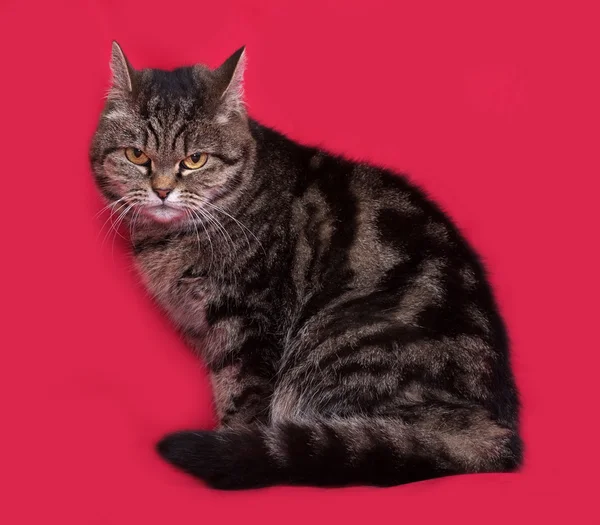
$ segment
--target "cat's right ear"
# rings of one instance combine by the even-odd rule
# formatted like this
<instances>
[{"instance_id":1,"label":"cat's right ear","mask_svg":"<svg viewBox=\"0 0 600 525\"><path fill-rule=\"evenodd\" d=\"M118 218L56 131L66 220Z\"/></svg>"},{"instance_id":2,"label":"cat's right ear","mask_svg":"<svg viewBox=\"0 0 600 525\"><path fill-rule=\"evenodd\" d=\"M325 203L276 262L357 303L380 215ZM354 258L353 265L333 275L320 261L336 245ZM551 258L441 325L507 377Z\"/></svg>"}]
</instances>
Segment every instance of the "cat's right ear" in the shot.
<instances>
[{"instance_id":1,"label":"cat's right ear","mask_svg":"<svg viewBox=\"0 0 600 525\"><path fill-rule=\"evenodd\" d=\"M234 112L244 115L243 86L243 78L246 61L245 50L245 45L232 54L221 66L214 71L216 77L221 106L225 116L227 113Z\"/></svg>"},{"instance_id":2,"label":"cat's right ear","mask_svg":"<svg viewBox=\"0 0 600 525\"><path fill-rule=\"evenodd\" d=\"M112 45L111 61L110 65L112 73L112 85L109 94L110 97L119 98L128 98L134 93L136 77L136 70L130 64L118 43L113 40Z\"/></svg>"}]
</instances>

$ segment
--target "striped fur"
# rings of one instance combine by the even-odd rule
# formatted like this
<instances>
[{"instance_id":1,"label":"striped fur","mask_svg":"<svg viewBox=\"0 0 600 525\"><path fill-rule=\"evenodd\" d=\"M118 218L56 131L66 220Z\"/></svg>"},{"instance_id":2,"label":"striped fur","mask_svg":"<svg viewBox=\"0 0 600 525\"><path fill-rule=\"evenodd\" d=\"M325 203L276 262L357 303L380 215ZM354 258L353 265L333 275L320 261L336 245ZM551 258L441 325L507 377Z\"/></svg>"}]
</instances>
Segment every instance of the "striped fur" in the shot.
<instances>
[{"instance_id":1,"label":"striped fur","mask_svg":"<svg viewBox=\"0 0 600 525\"><path fill-rule=\"evenodd\" d=\"M198 66L170 71L132 69L116 45L112 61L115 80L92 144L91 163L99 189L131 225L133 252L148 290L206 362L211 372L220 427L215 430L170 434L157 445L162 457L219 489L239 489L281 484L336 486L356 484L393 485L452 474L513 471L521 462L521 443L518 431L518 397L510 367L505 329L479 259L444 213L401 175L296 143L249 118L241 105L242 49L216 70ZM151 186L157 177L169 178L174 209L157 218ZM211 161L198 173L182 176L177 163L195 151L211 153ZM144 150L153 162L143 170L127 161L122 153L127 146Z\"/></svg>"}]
</instances>

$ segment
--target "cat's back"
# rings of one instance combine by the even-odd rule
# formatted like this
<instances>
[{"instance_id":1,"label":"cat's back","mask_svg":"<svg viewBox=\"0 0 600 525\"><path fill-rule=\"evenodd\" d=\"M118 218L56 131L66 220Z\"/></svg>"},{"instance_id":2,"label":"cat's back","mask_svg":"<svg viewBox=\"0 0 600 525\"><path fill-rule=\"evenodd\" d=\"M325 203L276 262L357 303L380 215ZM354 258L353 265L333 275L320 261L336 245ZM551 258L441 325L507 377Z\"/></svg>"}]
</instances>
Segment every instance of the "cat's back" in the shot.
<instances>
[{"instance_id":1,"label":"cat's back","mask_svg":"<svg viewBox=\"0 0 600 525\"><path fill-rule=\"evenodd\" d=\"M416 186L403 175L375 165L354 160L293 141L277 131L252 121L253 133L258 144L258 173L269 180L272 191L278 198L271 202L272 206L285 206L294 209L297 215L307 218L313 227L316 222L328 229L334 228L340 238L345 231L346 241L352 239L360 244L372 239L397 245L404 244L407 235L413 238L421 237L424 243L430 238L439 244L466 243L447 215Z\"/></svg>"},{"instance_id":2,"label":"cat's back","mask_svg":"<svg viewBox=\"0 0 600 525\"><path fill-rule=\"evenodd\" d=\"M466 286L485 286L483 272L477 256L445 213L405 176L367 163L354 161L316 148L299 144L265 127L261 132L264 168L279 185L271 206L290 209L290 229L295 251L295 271L305 278L317 278L341 289L347 288L351 273L351 286L380 286L383 279L395 276L416 277L419 272L439 275L451 273ZM314 288L314 283L304 283L304 287Z\"/></svg>"},{"instance_id":3,"label":"cat's back","mask_svg":"<svg viewBox=\"0 0 600 525\"><path fill-rule=\"evenodd\" d=\"M402 323L426 330L436 336L479 333L494 340L493 346L504 351L506 346L505 332L483 267L478 256L445 212L405 177L386 169L331 154L316 148L299 145L274 133L271 146L277 143L276 153L270 152L271 160L288 184L290 220L292 264L291 273L302 308L301 319L308 319L340 304L354 305L362 318L370 312L397 311Z\"/></svg>"}]
</instances>

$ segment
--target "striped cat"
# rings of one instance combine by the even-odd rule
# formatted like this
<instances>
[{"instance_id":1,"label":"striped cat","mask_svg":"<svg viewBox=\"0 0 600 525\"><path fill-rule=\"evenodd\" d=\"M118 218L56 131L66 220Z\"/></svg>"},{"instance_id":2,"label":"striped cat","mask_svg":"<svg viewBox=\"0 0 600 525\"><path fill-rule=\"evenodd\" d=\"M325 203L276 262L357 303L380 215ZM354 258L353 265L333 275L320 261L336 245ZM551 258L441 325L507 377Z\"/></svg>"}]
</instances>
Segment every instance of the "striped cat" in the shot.
<instances>
[{"instance_id":1,"label":"striped cat","mask_svg":"<svg viewBox=\"0 0 600 525\"><path fill-rule=\"evenodd\" d=\"M522 456L518 425L518 397L510 367L506 332L479 259L444 213L401 175L294 142L248 117L243 101L244 49L238 50L216 70L200 65L172 70L133 69L115 42L112 51L113 82L91 146L90 159L97 184L113 211L130 224L134 256L146 287L210 369L219 424L216 430L185 431L166 436L156 447L164 459L218 489L241 489L283 484L326 486L365 485L388 486L454 474L511 471L519 466Z\"/></svg>"}]
</instances>

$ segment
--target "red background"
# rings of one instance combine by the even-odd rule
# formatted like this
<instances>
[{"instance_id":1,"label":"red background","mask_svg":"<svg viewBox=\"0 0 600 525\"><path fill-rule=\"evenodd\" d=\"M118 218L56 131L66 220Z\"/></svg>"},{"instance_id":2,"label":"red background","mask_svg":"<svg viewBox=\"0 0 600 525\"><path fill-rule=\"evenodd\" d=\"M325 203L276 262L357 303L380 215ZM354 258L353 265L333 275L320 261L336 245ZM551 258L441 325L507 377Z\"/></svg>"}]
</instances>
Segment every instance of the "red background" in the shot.
<instances>
[{"instance_id":1,"label":"red background","mask_svg":"<svg viewBox=\"0 0 600 525\"><path fill-rule=\"evenodd\" d=\"M599 65L598 14L582 2L469 2L293 1L45 2L4 0L0 8L1 127L2 231L1 470L4 483L0 513L1 523L121 524L218 523L506 523L599 523L598 496L597 376L600 363L596 323L598 311L598 219L595 210L598 188ZM524 402L523 432L527 447L525 467L519 474L465 476L388 489L355 488L339 490L282 487L238 493L214 492L161 462L152 449L156 440L169 430L213 425L209 387L205 373L140 287L122 239L102 241L104 218L94 217L101 207L87 164L87 150L108 84L110 40L116 37L136 67L169 67L198 61L216 65L241 44L248 44L247 97L252 115L292 136L406 171L447 209L486 259L514 344L514 365Z\"/></svg>"}]
</instances>

